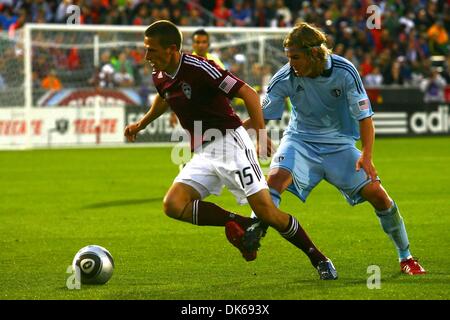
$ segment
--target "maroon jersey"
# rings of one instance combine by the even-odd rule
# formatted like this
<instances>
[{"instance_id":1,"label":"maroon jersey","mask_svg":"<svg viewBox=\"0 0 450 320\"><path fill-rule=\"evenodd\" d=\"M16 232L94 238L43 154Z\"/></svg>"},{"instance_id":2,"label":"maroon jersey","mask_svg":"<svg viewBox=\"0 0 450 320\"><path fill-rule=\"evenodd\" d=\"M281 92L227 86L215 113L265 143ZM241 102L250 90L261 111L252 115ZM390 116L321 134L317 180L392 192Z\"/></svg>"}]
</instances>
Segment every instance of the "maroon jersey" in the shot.
<instances>
[{"instance_id":1,"label":"maroon jersey","mask_svg":"<svg viewBox=\"0 0 450 320\"><path fill-rule=\"evenodd\" d=\"M202 144L204 132L209 129L219 129L224 135L227 129L235 129L243 124L230 105L230 100L244 84L244 82L229 72L220 68L212 61L204 59L200 57L187 54L182 54L180 64L177 71L173 77L162 71L155 70L152 75L155 86L159 94L170 106L177 116L182 127L190 133L191 139L191 149L194 150ZM202 136L194 137L194 121L201 121ZM199 128L199 124L195 125Z\"/></svg>"}]
</instances>

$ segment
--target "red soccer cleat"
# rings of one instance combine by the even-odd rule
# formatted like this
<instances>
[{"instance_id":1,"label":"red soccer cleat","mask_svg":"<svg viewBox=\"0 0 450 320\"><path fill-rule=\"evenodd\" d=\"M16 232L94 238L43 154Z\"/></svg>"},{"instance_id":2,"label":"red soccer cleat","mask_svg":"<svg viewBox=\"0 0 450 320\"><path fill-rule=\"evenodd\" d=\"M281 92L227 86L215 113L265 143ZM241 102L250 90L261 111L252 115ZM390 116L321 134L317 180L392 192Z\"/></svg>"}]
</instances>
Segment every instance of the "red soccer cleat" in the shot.
<instances>
[{"instance_id":1,"label":"red soccer cleat","mask_svg":"<svg viewBox=\"0 0 450 320\"><path fill-rule=\"evenodd\" d=\"M411 258L408 259L400 262L401 272L410 275L421 275L426 273L426 270L419 264L417 259Z\"/></svg>"},{"instance_id":2,"label":"red soccer cleat","mask_svg":"<svg viewBox=\"0 0 450 320\"><path fill-rule=\"evenodd\" d=\"M246 261L251 261L255 260L257 255L257 251L256 250L252 251L249 251L244 248L242 241L245 231L237 222L234 221L230 221L225 224L225 230L226 236L229 242L239 249Z\"/></svg>"}]
</instances>

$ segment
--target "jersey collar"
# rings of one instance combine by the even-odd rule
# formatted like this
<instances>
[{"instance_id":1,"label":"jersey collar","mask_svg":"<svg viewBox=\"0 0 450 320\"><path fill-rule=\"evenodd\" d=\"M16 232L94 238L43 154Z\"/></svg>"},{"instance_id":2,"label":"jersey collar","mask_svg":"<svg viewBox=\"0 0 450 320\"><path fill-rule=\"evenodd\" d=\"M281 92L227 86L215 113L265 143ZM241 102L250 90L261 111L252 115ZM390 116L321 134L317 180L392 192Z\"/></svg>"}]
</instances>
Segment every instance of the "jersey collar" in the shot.
<instances>
[{"instance_id":1,"label":"jersey collar","mask_svg":"<svg viewBox=\"0 0 450 320\"><path fill-rule=\"evenodd\" d=\"M182 61L184 57L184 53L182 53L180 57L180 60L177 68L175 72L173 73L175 74L170 74L166 73L168 77L172 78L173 79L175 78L178 73L182 63Z\"/></svg>"}]
</instances>

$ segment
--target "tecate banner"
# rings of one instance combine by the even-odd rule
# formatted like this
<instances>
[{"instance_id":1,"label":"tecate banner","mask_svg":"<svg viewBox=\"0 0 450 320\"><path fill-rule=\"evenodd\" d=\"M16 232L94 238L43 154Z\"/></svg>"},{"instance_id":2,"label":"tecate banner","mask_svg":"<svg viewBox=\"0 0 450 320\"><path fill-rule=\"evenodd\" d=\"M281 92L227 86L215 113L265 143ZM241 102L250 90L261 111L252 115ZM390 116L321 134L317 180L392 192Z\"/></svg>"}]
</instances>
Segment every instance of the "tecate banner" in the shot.
<instances>
[{"instance_id":1,"label":"tecate banner","mask_svg":"<svg viewBox=\"0 0 450 320\"><path fill-rule=\"evenodd\" d=\"M106 143L120 143L124 141L123 133L124 127L124 108L120 107L103 107L98 109L86 107L82 108L68 107L63 107L59 108L33 108L29 114L25 113L24 109L16 108L5 108L0 109L0 146L18 146L30 144L33 146L41 146L64 145Z\"/></svg>"}]
</instances>

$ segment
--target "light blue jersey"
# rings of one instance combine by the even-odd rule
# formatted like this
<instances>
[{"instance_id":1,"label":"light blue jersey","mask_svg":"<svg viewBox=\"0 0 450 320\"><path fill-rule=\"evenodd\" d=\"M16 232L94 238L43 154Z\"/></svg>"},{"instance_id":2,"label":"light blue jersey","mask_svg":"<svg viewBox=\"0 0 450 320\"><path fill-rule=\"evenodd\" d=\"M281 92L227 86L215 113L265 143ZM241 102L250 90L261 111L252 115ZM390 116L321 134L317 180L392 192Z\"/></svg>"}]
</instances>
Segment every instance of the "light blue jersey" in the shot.
<instances>
[{"instance_id":1,"label":"light blue jersey","mask_svg":"<svg viewBox=\"0 0 450 320\"><path fill-rule=\"evenodd\" d=\"M371 105L357 70L349 61L337 55L332 54L328 58L326 69L322 75L315 78L297 77L288 63L274 75L269 84L267 93L263 103L263 112L266 120L281 119L285 106L285 98L289 97L292 104L291 117L290 122L285 134L298 134L300 139L311 142L339 144L352 144L359 139L359 125L358 121L373 115Z\"/></svg>"},{"instance_id":2,"label":"light blue jersey","mask_svg":"<svg viewBox=\"0 0 450 320\"><path fill-rule=\"evenodd\" d=\"M325 70L318 78L297 77L289 64L282 67L274 76L269 85L267 94L263 103L263 112L266 120L281 118L285 105L285 99L289 98L292 105L290 122L285 132L278 149L272 160L271 168L283 168L291 173L294 182L287 188L304 202L315 186L324 179L338 188L350 204L354 205L364 201L359 192L366 185L370 182L364 170L356 171L355 166L362 153L355 147L355 141L360 138L358 121L373 115L369 100L359 75L357 71L349 61L336 55L330 55Z\"/></svg>"}]
</instances>

